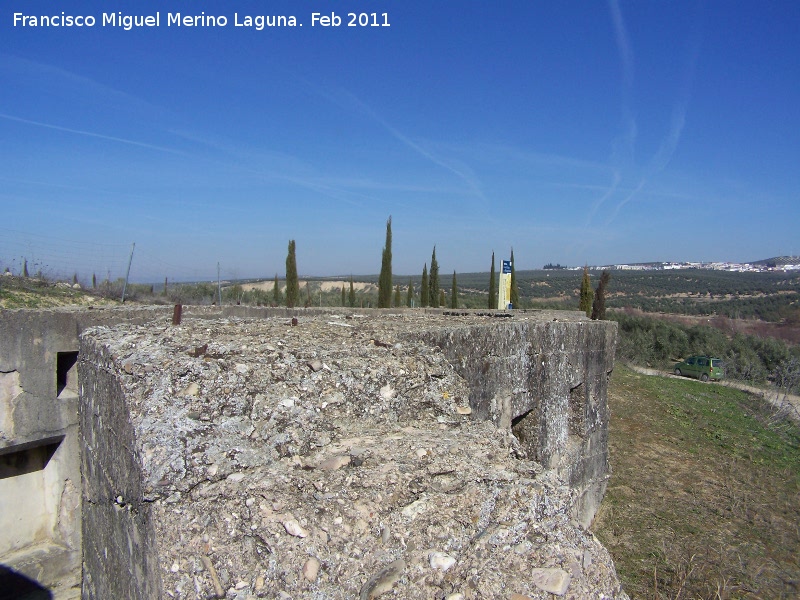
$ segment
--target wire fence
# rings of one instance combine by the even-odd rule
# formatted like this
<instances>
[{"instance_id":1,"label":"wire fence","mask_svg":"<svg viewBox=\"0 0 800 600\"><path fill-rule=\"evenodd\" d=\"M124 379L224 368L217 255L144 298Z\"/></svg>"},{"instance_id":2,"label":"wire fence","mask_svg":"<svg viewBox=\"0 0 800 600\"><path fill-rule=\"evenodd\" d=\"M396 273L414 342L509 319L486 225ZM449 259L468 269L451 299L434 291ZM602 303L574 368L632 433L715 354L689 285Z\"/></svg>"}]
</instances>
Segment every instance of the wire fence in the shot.
<instances>
[{"instance_id":1,"label":"wire fence","mask_svg":"<svg viewBox=\"0 0 800 600\"><path fill-rule=\"evenodd\" d=\"M112 243L0 228L0 272L10 271L13 275L22 275L25 270L29 276L52 280L77 281L83 285L88 285L95 281L114 281L125 277L132 249L133 255L130 273L130 281L142 283L160 283L166 278L170 281L216 281L218 276L224 279L238 279L236 266L222 264L218 267L216 263L200 268L196 265L182 264L166 260L158 253L147 247L132 241L128 243Z\"/></svg>"}]
</instances>

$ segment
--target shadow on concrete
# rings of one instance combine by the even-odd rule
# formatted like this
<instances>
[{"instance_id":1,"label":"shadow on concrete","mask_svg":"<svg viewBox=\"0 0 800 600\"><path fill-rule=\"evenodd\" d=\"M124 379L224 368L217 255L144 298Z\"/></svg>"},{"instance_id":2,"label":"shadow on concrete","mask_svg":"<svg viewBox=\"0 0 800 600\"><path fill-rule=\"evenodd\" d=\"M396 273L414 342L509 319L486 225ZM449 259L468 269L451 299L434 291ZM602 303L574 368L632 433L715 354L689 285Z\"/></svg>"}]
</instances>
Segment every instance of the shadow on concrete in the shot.
<instances>
[{"instance_id":1,"label":"shadow on concrete","mask_svg":"<svg viewBox=\"0 0 800 600\"><path fill-rule=\"evenodd\" d=\"M52 593L33 580L9 568L4 565L0 564L0 600L53 600Z\"/></svg>"}]
</instances>

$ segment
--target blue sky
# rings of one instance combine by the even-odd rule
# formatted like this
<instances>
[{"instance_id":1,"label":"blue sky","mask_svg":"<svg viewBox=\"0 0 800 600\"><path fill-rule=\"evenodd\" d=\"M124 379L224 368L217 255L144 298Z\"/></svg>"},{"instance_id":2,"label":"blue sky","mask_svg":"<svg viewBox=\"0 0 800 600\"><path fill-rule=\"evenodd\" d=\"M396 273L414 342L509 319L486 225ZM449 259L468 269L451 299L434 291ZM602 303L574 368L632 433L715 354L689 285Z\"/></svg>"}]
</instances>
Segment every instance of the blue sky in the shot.
<instances>
[{"instance_id":1,"label":"blue sky","mask_svg":"<svg viewBox=\"0 0 800 600\"><path fill-rule=\"evenodd\" d=\"M492 251L505 258L513 245L518 269L537 268L549 262L573 265L665 260L756 260L800 251L800 2L524 1L305 0L149 1L7 0L0 11L0 266L19 264L22 255L55 272L122 276L134 241L133 278L139 281L215 277L217 262L226 277L282 276L288 239L296 239L300 274L321 275L378 273L387 217L392 215L396 274L419 274L435 243L442 272L488 271ZM96 16L95 27L14 27L14 16L64 13ZM126 30L101 25L103 11L138 15L161 14L161 27ZM234 15L294 15L302 27L254 29L234 26ZM196 14L227 16L227 27L168 27L167 13ZM387 12L390 27L347 27L347 12ZM340 27L311 26L314 11L343 17Z\"/></svg>"}]
</instances>

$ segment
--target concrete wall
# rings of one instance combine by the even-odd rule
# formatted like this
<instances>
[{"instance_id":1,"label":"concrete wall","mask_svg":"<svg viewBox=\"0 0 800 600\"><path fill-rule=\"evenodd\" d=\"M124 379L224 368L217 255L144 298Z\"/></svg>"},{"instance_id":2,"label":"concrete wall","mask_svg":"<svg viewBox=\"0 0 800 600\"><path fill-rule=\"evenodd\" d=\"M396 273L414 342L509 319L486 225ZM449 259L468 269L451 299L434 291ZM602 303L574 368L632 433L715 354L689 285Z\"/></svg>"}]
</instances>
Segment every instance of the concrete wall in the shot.
<instances>
[{"instance_id":1,"label":"concrete wall","mask_svg":"<svg viewBox=\"0 0 800 600\"><path fill-rule=\"evenodd\" d=\"M158 598L162 593L149 504L141 502L141 463L126 401L110 363L113 359L101 348L83 342L79 369L81 380L81 461L83 465L83 598Z\"/></svg>"},{"instance_id":2,"label":"concrete wall","mask_svg":"<svg viewBox=\"0 0 800 600\"><path fill-rule=\"evenodd\" d=\"M32 311L6 311L0 313L0 445L1 474L0 479L0 563L16 570L47 585L75 568L80 556L80 468L77 418L78 398L74 367L62 374L62 382L69 381L60 392L57 377L59 356L75 356L78 350L76 320L70 315L53 313L43 314ZM38 555L50 557L45 563L30 558Z\"/></svg>"},{"instance_id":3,"label":"concrete wall","mask_svg":"<svg viewBox=\"0 0 800 600\"><path fill-rule=\"evenodd\" d=\"M153 309L95 309L9 310L0 312L0 565L10 568L46 586L80 567L81 543L81 485L78 410L79 386L77 368L80 334L87 326L128 321L144 322L157 318L169 318L171 307Z\"/></svg>"},{"instance_id":4,"label":"concrete wall","mask_svg":"<svg viewBox=\"0 0 800 600\"><path fill-rule=\"evenodd\" d=\"M225 514L238 511L246 494L272 499L271 492L258 495L243 483L247 470L223 476L232 487L206 506L204 492L194 498L192 490L208 484L208 494L216 493L216 467L213 474L191 465L205 465L204 453L220 441L236 455L255 457L247 469L257 469L272 461L263 440L254 434L265 424L252 420L250 411L220 417L227 425L212 426L195 407L181 404L212 384L207 381L190 392L195 363L221 360L225 353L215 350L214 358L188 358L197 340L222 339L234 349L239 339L247 351L235 350L235 371L247 379L247 390L278 402L280 392L268 388L263 378L272 382L271 355L281 355L266 343L306 328L320 333L325 327L314 328L310 312L291 311L301 316L300 327L285 327L286 323L273 323L269 329L252 321L207 324L188 321L164 335L164 327L97 329L82 337L80 355L82 456L84 473L84 598L135 598L162 597L182 573L182 550L186 528L203 527L209 506ZM604 493L609 470L607 428L607 377L612 368L617 332L615 323L590 321L578 314L537 312L505 319L470 318L468 313L449 320L446 311L436 311L436 318L379 318L374 311L368 319L326 323L330 318L315 320L321 325L342 325L330 346L370 368L381 368L378 359L363 350L381 346L398 359L398 373L404 373L413 355L440 365L434 374L419 379L433 390L430 399L443 397L436 379L447 376L459 381L459 404L468 395L472 415L458 432L466 437L477 421L491 421L500 428L482 426L493 442L513 431L529 456L561 482L558 502L554 491L548 501L587 528ZM392 401L393 393L363 390L366 375L334 380L354 390L347 403ZM490 440L461 446L454 468L435 472L460 473L483 454ZM359 435L365 425L341 408L335 429L344 439ZM219 396L204 396L195 402L203 410L223 407L237 392L223 386ZM314 346L327 337L310 334L298 344L304 358L328 351ZM421 420L403 431L402 437L419 436L425 425ZM452 420L452 412L442 421L431 421L433 437ZM314 472L299 454L297 463L279 461L291 472L301 465ZM279 470L267 477L269 481L289 481ZM519 496L520 506L527 506L532 500L528 490ZM291 500L307 508L314 500L305 496ZM195 448L184 456L183 433ZM409 388L400 374L392 390ZM212 381L234 381L237 376L211 376ZM192 577L203 577L206 570L194 565ZM265 412L264 420L278 413L277 404ZM239 571L252 575L257 567L253 564ZM343 359L339 355L330 363L335 371ZM491 458L511 470L498 453ZM315 490L327 490L327 483L318 480ZM394 484L379 491L388 497ZM428 399L414 407L422 413ZM287 401L293 407L302 400L292 398ZM255 310L248 315L259 316L265 311ZM305 484L289 488L306 491ZM526 467L529 474L542 467Z\"/></svg>"},{"instance_id":5,"label":"concrete wall","mask_svg":"<svg viewBox=\"0 0 800 600\"><path fill-rule=\"evenodd\" d=\"M450 361L471 386L470 403L476 418L490 420L501 428L511 428L533 458L548 468L557 469L578 493L574 515L585 528L589 526L603 496L609 472L608 457L608 434L607 379L612 369L617 336L616 324L608 321L565 320L554 317L551 321L525 320L426 332L421 335L441 348Z\"/></svg>"}]
</instances>

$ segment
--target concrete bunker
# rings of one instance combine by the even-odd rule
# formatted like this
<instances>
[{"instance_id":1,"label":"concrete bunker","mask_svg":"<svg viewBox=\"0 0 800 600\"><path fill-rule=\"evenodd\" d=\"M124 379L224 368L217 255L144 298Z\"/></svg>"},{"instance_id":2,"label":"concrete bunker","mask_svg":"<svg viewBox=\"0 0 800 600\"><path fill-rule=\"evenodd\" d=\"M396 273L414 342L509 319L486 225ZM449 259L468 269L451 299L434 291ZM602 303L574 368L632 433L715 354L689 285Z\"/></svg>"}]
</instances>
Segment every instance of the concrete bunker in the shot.
<instances>
[{"instance_id":1,"label":"concrete bunker","mask_svg":"<svg viewBox=\"0 0 800 600\"><path fill-rule=\"evenodd\" d=\"M0 349L0 483L0 589L13 591L20 598L29 593L44 598L44 589L56 587L60 581L75 581L80 555L80 475L77 451L77 352L68 352L59 361L36 331L24 329L0 332L4 343ZM77 339L68 344L60 339L57 347L76 347ZM25 352L11 353L16 341ZM23 335L31 335L28 340L20 340Z\"/></svg>"},{"instance_id":2,"label":"concrete bunker","mask_svg":"<svg viewBox=\"0 0 800 600\"><path fill-rule=\"evenodd\" d=\"M467 312L447 319L437 311L407 313L420 318L406 328L387 329L374 323L403 319L392 312L258 310L246 307L187 309L181 331L204 330L197 320L301 317L301 324L319 314L322 327L335 331L372 330L368 346L401 355L418 340L435 350L425 360L435 367L426 386L410 382L371 390L388 411L397 411L404 394L435 391L433 426L449 428L461 418L476 424L462 440L448 434L415 430L401 441L396 430L384 430L388 441L363 441L360 447L342 445L337 437L319 443L286 421L287 431L275 437L274 456L259 466L261 450L249 449L247 439L262 432L248 421L264 400L243 392L241 398L221 388L218 396L204 396L204 387L191 379L200 365L212 366L231 381L250 378L265 358L315 373L313 350L276 348L259 357L217 348L193 359L169 397L180 406L205 403L169 418L141 421L142 416L166 400L139 395L157 373L175 377L166 364L157 363L123 345L124 352L105 353L97 345L95 332L78 353L78 334L93 325L148 324L139 334L143 340L170 333L171 307L112 311L14 311L13 318L0 313L0 333L16 332L0 350L0 388L7 403L0 402L0 449L17 461L41 464L40 477L61 471L60 497L53 511L58 515L49 545L65 549L74 569L82 546L84 569L84 598L160 597L165 589L176 593L188 569L206 591L215 589L205 562L216 563L222 583L255 595L270 586L257 578L235 582L233 567L220 564L212 546L190 565L172 556L165 520L178 519L191 534L199 525L214 529L217 515L207 514L192 522L192 502L219 488L228 503L244 491L242 480L258 488L255 476L263 471L292 488L329 484L345 500L353 497L347 482L382 449L402 443L422 458L421 450L443 444L477 453L473 464L448 463L389 496L396 509L394 528L418 518L428 523L420 535L436 531L438 524L413 515L432 498L448 498L463 491L482 501L474 526L492 527L491 512L514 505L514 497L527 497L533 520L567 529L563 536L595 555L595 565L609 564L600 549L569 522L589 523L601 498L608 473L606 387L617 332L611 323L592 323L569 313L534 313L499 320ZM213 426L226 436L235 435L224 455L195 473L196 463L219 449L210 437L199 439L193 454L180 444L160 447L150 432L154 426L166 433ZM341 391L320 398L319 410L344 410L350 393L377 385L362 346L343 346L361 365L351 366L356 377ZM517 447L572 490L564 496L557 481L525 473L525 462L508 466L484 481L479 469L494 470L491 461ZM453 381L442 358L467 382L457 417L442 407L445 381ZM312 479L322 469L310 463L312 456L336 448L332 464L347 464L327 484ZM419 466L402 464L396 473L386 464L370 476L386 479L385 486L398 485ZM254 549L248 556L271 556L272 539L245 532L239 542ZM166 450L177 462L153 479L152 457ZM302 392L284 397L272 410L289 413L305 402ZM522 440L488 439L479 422L487 421ZM293 586L284 566L277 564L276 581ZM512 475L500 496L492 481ZM215 536L242 519L229 515ZM83 536L81 540L81 515L75 510L83 487ZM375 559L400 549L374 547ZM574 579L573 591L588 582L588 574ZM189 350L214 342L199 336ZM80 433L74 417L80 404L83 422ZM319 502L330 512L329 501L323 488ZM463 475L474 470L479 489ZM349 426L336 419L332 432ZM614 587L613 577L604 579L607 591ZM118 345L119 331L106 339ZM83 451L83 482L78 458ZM243 322L230 330L252 328ZM212 409L224 397L224 409ZM327 532L329 545L338 537ZM516 537L502 529L496 535Z\"/></svg>"}]
</instances>

